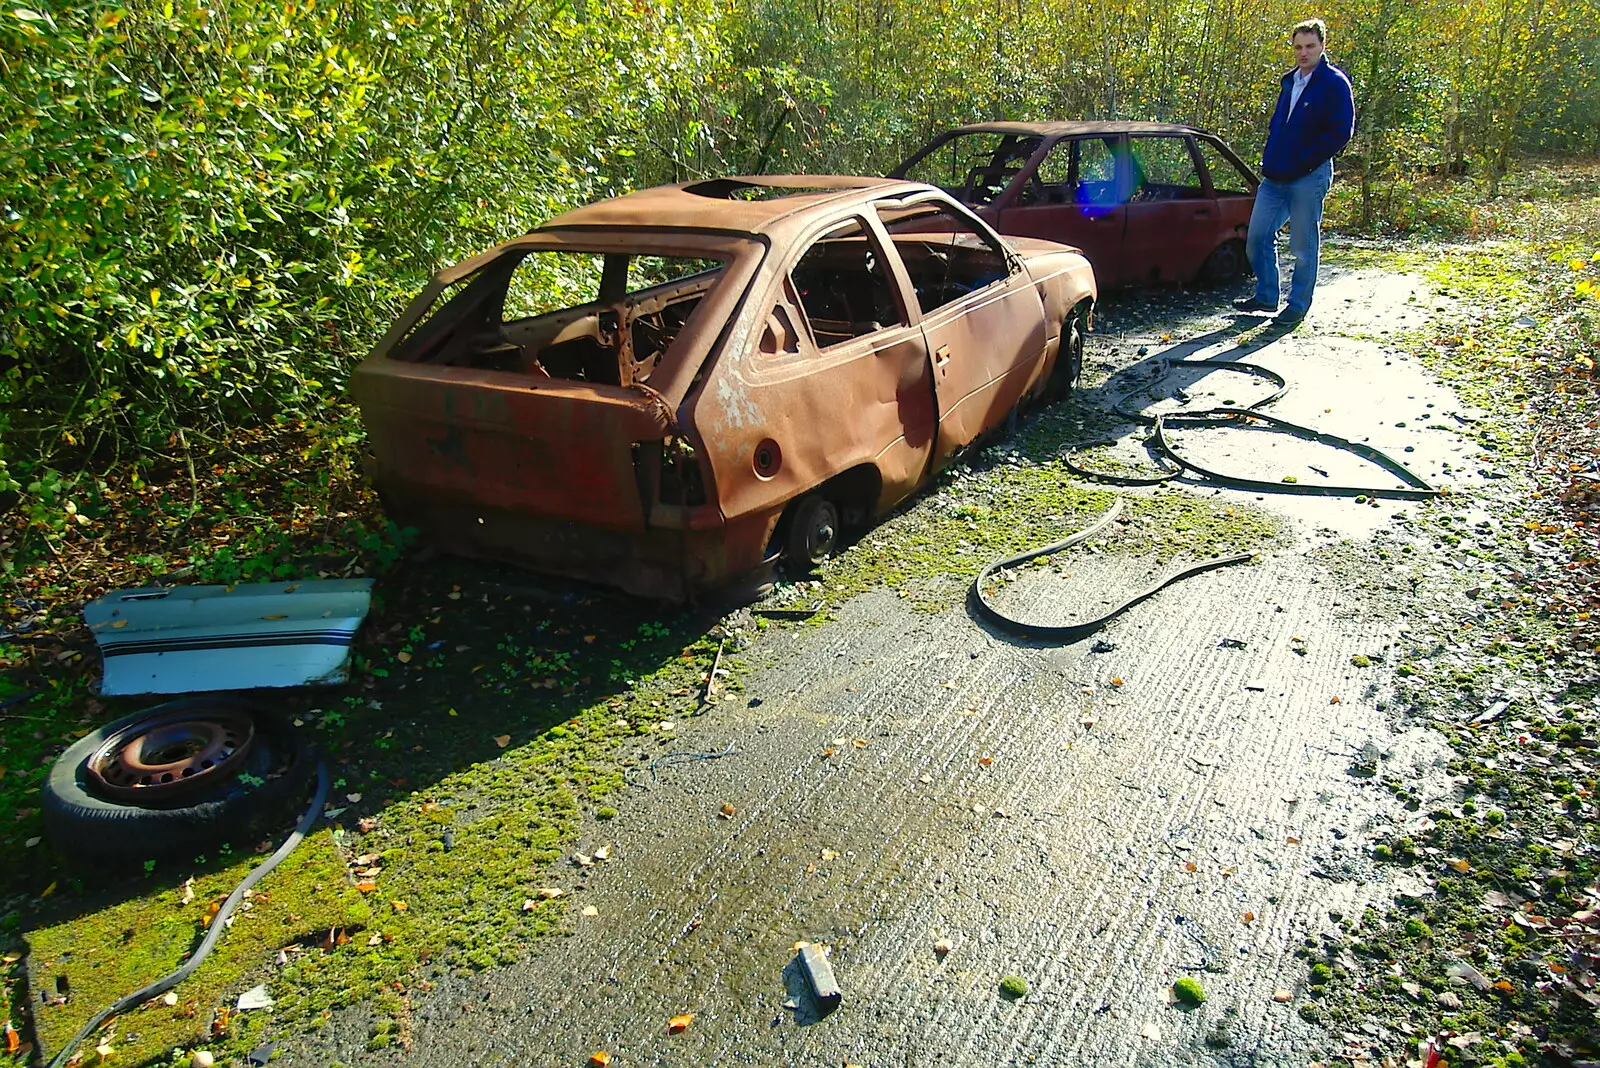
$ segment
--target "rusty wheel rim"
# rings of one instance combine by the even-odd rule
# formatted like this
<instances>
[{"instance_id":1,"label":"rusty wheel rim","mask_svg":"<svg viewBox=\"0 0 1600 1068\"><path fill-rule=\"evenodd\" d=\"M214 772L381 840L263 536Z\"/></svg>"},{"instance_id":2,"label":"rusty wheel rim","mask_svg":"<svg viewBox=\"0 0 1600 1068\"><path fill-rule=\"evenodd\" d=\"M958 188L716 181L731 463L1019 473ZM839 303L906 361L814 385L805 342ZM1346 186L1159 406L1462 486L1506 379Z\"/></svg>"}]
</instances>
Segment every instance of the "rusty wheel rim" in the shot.
<instances>
[{"instance_id":1,"label":"rusty wheel rim","mask_svg":"<svg viewBox=\"0 0 1600 1068\"><path fill-rule=\"evenodd\" d=\"M86 770L98 792L111 799L148 804L174 799L212 787L229 779L248 756L255 738L254 718L241 711L220 708L209 710L183 710L159 714L131 723L109 738L86 762Z\"/></svg>"}]
</instances>

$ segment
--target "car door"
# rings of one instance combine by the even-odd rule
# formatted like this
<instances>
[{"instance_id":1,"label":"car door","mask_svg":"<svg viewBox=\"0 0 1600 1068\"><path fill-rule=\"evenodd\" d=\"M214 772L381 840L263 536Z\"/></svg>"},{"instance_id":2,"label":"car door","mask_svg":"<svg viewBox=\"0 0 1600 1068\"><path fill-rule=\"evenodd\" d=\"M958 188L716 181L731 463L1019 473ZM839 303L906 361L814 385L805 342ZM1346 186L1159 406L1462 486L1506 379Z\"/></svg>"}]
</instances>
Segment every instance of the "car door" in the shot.
<instances>
[{"instance_id":1,"label":"car door","mask_svg":"<svg viewBox=\"0 0 1600 1068\"><path fill-rule=\"evenodd\" d=\"M881 483L880 500L865 503L874 512L904 497L921 482L933 452L936 424L927 350L922 333L904 299L904 285L883 248L883 237L860 215L850 214L802 237L785 264L738 368L719 369L708 389L732 415L722 439L740 444L714 460L724 512L731 517L759 511L803 494L846 470L866 464L876 467Z\"/></svg>"},{"instance_id":2,"label":"car door","mask_svg":"<svg viewBox=\"0 0 1600 1068\"><path fill-rule=\"evenodd\" d=\"M1090 262L1103 286L1114 284L1118 276L1127 217L1125 180L1120 182L1117 162L1119 138L1115 135L1073 137L1057 141L1041 159L1008 206L1003 206L995 227L1003 234L1047 239L1079 247Z\"/></svg>"},{"instance_id":3,"label":"car door","mask_svg":"<svg viewBox=\"0 0 1600 1068\"><path fill-rule=\"evenodd\" d=\"M1213 237L1218 216L1217 203L1202 179L1190 138L1185 135L1136 135L1129 138L1129 163L1132 169L1131 196L1128 206L1121 279L1124 283L1186 281L1194 277L1215 245Z\"/></svg>"},{"instance_id":4,"label":"car door","mask_svg":"<svg viewBox=\"0 0 1600 1068\"><path fill-rule=\"evenodd\" d=\"M1213 245L1231 239L1244 240L1259 181L1252 171L1233 153L1217 139L1202 135L1194 140L1204 166L1210 190L1217 206L1216 227L1213 236Z\"/></svg>"},{"instance_id":5,"label":"car door","mask_svg":"<svg viewBox=\"0 0 1600 1068\"><path fill-rule=\"evenodd\" d=\"M1046 331L1041 298L1021 264L985 224L947 200L913 196L904 201L878 204L879 217L893 244L922 317L922 330L931 361L938 422L934 462L936 468L1007 417L1035 376L1045 349Z\"/></svg>"}]
</instances>

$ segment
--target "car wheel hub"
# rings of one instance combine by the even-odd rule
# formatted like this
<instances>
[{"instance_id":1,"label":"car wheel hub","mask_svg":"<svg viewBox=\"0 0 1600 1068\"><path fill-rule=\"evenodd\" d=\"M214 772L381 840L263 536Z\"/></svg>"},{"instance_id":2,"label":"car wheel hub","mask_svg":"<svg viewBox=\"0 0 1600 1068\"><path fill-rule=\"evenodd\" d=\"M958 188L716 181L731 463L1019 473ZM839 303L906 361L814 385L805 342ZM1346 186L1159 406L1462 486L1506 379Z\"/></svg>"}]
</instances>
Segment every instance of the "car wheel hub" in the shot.
<instances>
[{"instance_id":1,"label":"car wheel hub","mask_svg":"<svg viewBox=\"0 0 1600 1068\"><path fill-rule=\"evenodd\" d=\"M185 710L152 716L132 723L107 740L86 762L85 768L97 791L110 799L147 803L168 800L208 788L229 779L245 760L255 739L254 721L248 714L220 709L211 711Z\"/></svg>"}]
</instances>

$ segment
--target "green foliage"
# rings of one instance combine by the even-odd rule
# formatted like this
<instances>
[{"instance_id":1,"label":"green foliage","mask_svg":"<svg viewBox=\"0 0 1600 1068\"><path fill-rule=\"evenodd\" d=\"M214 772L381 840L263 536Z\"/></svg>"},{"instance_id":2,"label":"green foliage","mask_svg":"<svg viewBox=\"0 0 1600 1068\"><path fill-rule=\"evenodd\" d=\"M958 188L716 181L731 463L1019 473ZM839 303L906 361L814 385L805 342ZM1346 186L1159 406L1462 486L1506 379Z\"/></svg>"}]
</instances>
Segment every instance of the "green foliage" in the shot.
<instances>
[{"instance_id":1,"label":"green foliage","mask_svg":"<svg viewBox=\"0 0 1600 1068\"><path fill-rule=\"evenodd\" d=\"M1192 977L1185 977L1177 980L1172 987L1173 993L1179 1002L1192 1006L1198 1006L1206 1001L1206 994L1200 982Z\"/></svg>"}]
</instances>

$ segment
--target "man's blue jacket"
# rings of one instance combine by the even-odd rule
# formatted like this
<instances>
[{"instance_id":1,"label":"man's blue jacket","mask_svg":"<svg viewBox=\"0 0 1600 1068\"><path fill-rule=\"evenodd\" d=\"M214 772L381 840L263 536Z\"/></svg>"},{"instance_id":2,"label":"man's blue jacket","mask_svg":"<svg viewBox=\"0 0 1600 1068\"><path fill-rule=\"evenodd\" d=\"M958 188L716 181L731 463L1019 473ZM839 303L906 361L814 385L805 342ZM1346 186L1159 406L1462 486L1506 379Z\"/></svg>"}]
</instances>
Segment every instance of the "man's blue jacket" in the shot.
<instances>
[{"instance_id":1,"label":"man's blue jacket","mask_svg":"<svg viewBox=\"0 0 1600 1068\"><path fill-rule=\"evenodd\" d=\"M1323 57L1303 90L1293 115L1288 114L1295 70L1282 76L1280 93L1263 155L1262 172L1267 178L1285 182L1300 178L1337 154L1353 136L1355 120L1352 86L1347 74Z\"/></svg>"}]
</instances>

